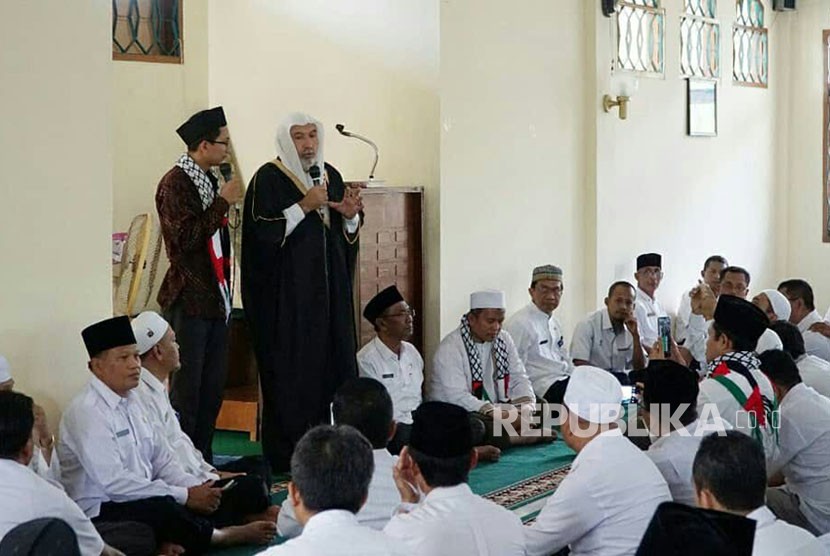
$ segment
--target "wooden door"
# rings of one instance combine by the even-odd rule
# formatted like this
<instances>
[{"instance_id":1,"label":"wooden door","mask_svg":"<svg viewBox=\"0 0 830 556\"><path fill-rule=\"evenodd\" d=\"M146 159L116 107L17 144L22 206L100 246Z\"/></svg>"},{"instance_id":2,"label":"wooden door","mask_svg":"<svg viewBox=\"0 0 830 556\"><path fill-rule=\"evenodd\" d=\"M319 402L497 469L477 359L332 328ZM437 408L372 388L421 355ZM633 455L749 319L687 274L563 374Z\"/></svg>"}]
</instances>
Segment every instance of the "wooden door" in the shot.
<instances>
[{"instance_id":1,"label":"wooden door","mask_svg":"<svg viewBox=\"0 0 830 556\"><path fill-rule=\"evenodd\" d=\"M392 284L396 285L408 303L416 312L412 342L419 351L423 352L423 188L374 187L363 190L364 208L364 222L360 236L359 267L357 288L359 299L359 345L362 346L373 338L375 333L372 325L362 317L362 312L368 302L376 293Z\"/></svg>"}]
</instances>

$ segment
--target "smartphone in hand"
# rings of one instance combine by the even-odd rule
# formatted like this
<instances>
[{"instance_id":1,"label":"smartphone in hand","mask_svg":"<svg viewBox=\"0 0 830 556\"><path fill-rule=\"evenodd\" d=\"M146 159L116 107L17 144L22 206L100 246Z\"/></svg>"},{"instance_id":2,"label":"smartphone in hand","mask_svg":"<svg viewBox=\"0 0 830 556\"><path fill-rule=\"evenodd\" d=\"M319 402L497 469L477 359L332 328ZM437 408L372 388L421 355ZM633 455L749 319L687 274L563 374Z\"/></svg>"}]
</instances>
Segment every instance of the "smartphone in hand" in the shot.
<instances>
[{"instance_id":1,"label":"smartphone in hand","mask_svg":"<svg viewBox=\"0 0 830 556\"><path fill-rule=\"evenodd\" d=\"M671 319L667 316L658 317L658 334L664 357L668 358L671 354Z\"/></svg>"}]
</instances>

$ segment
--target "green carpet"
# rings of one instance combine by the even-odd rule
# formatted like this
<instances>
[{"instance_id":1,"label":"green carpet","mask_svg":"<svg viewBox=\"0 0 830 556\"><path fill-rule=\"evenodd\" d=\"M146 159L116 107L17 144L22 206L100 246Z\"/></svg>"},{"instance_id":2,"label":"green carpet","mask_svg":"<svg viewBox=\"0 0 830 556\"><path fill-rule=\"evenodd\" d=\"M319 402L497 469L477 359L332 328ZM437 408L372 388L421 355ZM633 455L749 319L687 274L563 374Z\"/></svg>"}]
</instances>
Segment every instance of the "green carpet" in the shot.
<instances>
[{"instance_id":1,"label":"green carpet","mask_svg":"<svg viewBox=\"0 0 830 556\"><path fill-rule=\"evenodd\" d=\"M469 481L472 490L514 511L526 522L534 519L548 497L554 490L566 473L568 466L574 458L574 453L560 440L550 444L515 448L505 451L498 462L481 464L471 471ZM213 450L218 456L261 455L261 444L248 441L248 434L223 431L217 431L214 437ZM249 556L263 551L268 547L237 547L230 549L210 551L211 556ZM273 503L280 503L286 498L286 491L282 488L273 490L272 499ZM276 482L285 477L274 477ZM273 544L284 542L280 539Z\"/></svg>"}]
</instances>

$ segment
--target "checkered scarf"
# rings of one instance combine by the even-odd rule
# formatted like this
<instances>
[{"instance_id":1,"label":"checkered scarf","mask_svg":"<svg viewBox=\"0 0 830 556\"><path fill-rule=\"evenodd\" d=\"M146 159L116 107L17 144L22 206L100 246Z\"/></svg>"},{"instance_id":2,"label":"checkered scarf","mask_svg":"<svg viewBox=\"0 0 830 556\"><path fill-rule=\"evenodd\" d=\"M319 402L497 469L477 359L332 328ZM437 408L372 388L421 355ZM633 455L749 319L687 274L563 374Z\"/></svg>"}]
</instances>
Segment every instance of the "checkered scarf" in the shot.
<instances>
[{"instance_id":1,"label":"checkered scarf","mask_svg":"<svg viewBox=\"0 0 830 556\"><path fill-rule=\"evenodd\" d=\"M216 195L215 187L203 169L197 165L195 161L187 154L182 154L180 158L176 161L176 166L180 167L189 177L196 187L202 203L202 209L204 210L213 203Z\"/></svg>"},{"instance_id":2,"label":"checkered scarf","mask_svg":"<svg viewBox=\"0 0 830 556\"><path fill-rule=\"evenodd\" d=\"M479 399L498 402L500 400L489 400L489 396L483 386L483 367L476 344L471 333L466 313L461 319L460 331L470 367L472 378L472 393ZM499 380L504 380L504 400L509 399L508 393L509 389L509 376L510 372L507 345L500 333L494 340L492 352L494 361L495 372L493 378L497 385Z\"/></svg>"},{"instance_id":3,"label":"checkered scarf","mask_svg":"<svg viewBox=\"0 0 830 556\"><path fill-rule=\"evenodd\" d=\"M226 270L227 262L222 247L220 230L218 229L208 240L208 249L217 282L225 306L226 320L230 314L230 288ZM216 188L202 168L187 154L183 154L176 162L176 166L180 167L192 181L196 188L201 200L203 210L207 209L214 201L217 193Z\"/></svg>"}]
</instances>

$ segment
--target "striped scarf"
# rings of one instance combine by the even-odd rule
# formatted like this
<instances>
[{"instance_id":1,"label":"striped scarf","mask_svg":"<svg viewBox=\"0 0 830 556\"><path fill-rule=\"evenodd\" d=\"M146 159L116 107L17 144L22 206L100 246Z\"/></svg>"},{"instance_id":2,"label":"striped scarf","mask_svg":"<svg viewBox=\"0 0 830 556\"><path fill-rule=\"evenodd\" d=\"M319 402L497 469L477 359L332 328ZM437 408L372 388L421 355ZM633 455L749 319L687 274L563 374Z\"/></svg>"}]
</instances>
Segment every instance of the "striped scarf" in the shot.
<instances>
[{"instance_id":1,"label":"striped scarf","mask_svg":"<svg viewBox=\"0 0 830 556\"><path fill-rule=\"evenodd\" d=\"M483 383L483 366L476 343L471 333L466 313L461 319L460 331L470 367L472 379L472 392L477 398L492 402L497 402L502 400L490 400ZM504 400L509 400L509 376L510 372L507 346L500 332L493 342L492 352L494 361L495 372L493 378L497 390L500 381L504 381ZM500 397L497 391L495 396Z\"/></svg>"},{"instance_id":2,"label":"striped scarf","mask_svg":"<svg viewBox=\"0 0 830 556\"><path fill-rule=\"evenodd\" d=\"M207 244L210 258L219 289L225 306L226 320L230 315L230 306L231 302L230 287L226 271L229 266L229 259L223 254L221 239L220 228L208 239ZM187 154L183 154L176 162L176 166L180 167L192 181L196 188L201 200L203 211L214 202L217 192L216 187L201 167ZM223 221L223 226L227 225L227 216Z\"/></svg>"}]
</instances>

